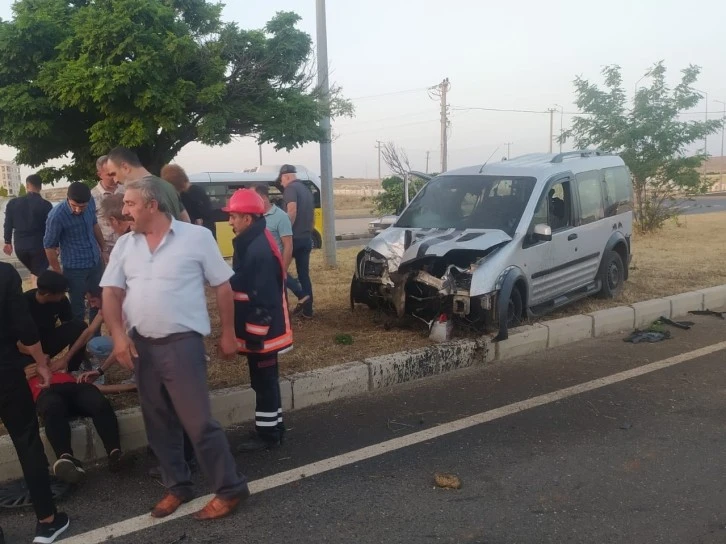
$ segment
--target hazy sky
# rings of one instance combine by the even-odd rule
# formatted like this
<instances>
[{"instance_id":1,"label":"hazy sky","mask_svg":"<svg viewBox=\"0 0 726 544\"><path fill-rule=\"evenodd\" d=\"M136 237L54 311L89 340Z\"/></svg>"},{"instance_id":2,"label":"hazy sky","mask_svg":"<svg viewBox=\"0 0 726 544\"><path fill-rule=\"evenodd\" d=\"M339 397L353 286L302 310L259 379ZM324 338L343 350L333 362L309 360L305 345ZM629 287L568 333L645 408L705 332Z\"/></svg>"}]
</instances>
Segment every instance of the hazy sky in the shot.
<instances>
[{"instance_id":1,"label":"hazy sky","mask_svg":"<svg viewBox=\"0 0 726 544\"><path fill-rule=\"evenodd\" d=\"M449 169L485 161L493 152L496 159L507 154L504 142L512 142L511 155L548 150L549 115L455 110L459 108L486 108L544 110L558 104L574 112L573 78L578 75L600 82L600 70L606 64L620 64L628 91L654 62L664 59L672 84L678 80L680 70L692 62L703 67L697 87L709 93L707 109L715 119L724 107L713 99L726 100L726 35L723 30L726 8L724 0L707 0L696 5L679 0L615 0L597 4L571 0L490 2L478 0L373 0L359 1L327 0L328 50L331 78L356 105L356 118L335 121L333 150L334 176L377 178L376 140L391 141L406 149L415 169L425 170L426 151L430 151L430 171L440 170L439 106L424 90L448 77L452 83L448 101L452 109L449 142ZM175 160L191 172L211 170L238 170L258 164L258 147L252 138L244 138L224 147L211 148L196 144L187 145ZM279 10L293 10L302 16L301 28L315 37L315 0L229 0L222 16L247 28L260 28ZM309 144L288 154L263 146L264 163L294 162L319 171L319 147ZM708 151L715 156L721 153L721 133L708 138ZM0 17L10 18L10 1L0 0ZM0 147L0 158L12 158L12 150ZM559 132L560 114L555 115L555 131ZM705 100L693 112L705 112ZM566 128L571 116L563 116Z\"/></svg>"}]
</instances>

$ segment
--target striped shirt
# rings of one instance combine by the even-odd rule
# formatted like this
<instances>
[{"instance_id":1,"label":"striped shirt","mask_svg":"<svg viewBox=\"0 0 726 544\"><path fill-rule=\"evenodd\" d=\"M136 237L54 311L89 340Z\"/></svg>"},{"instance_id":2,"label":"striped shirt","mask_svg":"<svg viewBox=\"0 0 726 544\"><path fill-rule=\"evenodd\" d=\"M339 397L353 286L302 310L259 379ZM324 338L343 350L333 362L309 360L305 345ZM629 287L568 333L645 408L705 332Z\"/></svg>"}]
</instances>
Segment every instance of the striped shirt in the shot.
<instances>
[{"instance_id":1,"label":"striped shirt","mask_svg":"<svg viewBox=\"0 0 726 544\"><path fill-rule=\"evenodd\" d=\"M69 269L81 269L92 268L98 265L100 261L100 249L94 233L94 227L97 223L95 201L91 199L87 208L79 215L74 215L67 200L53 208L48 216L44 241L44 248L60 248L61 267Z\"/></svg>"}]
</instances>

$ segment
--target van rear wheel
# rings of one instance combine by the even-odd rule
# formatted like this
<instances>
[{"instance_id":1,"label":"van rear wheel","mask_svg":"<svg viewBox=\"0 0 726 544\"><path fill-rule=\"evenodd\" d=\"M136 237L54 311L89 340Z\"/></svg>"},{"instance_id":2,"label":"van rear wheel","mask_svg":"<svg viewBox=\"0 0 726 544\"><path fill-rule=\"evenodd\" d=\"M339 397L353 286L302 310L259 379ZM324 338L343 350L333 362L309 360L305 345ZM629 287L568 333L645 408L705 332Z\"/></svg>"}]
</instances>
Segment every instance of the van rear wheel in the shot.
<instances>
[{"instance_id":1,"label":"van rear wheel","mask_svg":"<svg viewBox=\"0 0 726 544\"><path fill-rule=\"evenodd\" d=\"M601 298L615 298L621 295L624 288L625 268L621 256L615 251L610 250L605 252L598 274L598 279L601 284L601 289L598 295Z\"/></svg>"}]
</instances>

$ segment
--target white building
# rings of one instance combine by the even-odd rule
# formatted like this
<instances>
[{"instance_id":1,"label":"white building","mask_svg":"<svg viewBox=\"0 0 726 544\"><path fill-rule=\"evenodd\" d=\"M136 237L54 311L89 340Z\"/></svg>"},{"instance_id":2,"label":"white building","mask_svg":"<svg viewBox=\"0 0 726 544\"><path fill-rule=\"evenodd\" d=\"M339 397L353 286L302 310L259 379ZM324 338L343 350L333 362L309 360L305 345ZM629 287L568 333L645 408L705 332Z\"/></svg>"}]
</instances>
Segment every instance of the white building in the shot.
<instances>
[{"instance_id":1,"label":"white building","mask_svg":"<svg viewBox=\"0 0 726 544\"><path fill-rule=\"evenodd\" d=\"M20 190L21 182L20 169L17 164L9 161L0 160L0 187L7 189L8 195L11 196L17 196Z\"/></svg>"}]
</instances>

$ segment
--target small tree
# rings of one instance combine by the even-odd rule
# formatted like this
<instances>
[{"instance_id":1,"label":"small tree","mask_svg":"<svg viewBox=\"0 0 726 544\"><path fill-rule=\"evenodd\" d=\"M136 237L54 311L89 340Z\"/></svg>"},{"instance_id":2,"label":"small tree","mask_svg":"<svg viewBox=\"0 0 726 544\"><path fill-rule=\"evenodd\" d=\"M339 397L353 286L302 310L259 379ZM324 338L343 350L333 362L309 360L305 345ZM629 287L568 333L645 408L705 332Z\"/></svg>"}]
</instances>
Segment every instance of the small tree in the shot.
<instances>
[{"instance_id":1,"label":"small tree","mask_svg":"<svg viewBox=\"0 0 726 544\"><path fill-rule=\"evenodd\" d=\"M3 187L0 187L0 197L8 197L8 192L7 188Z\"/></svg>"},{"instance_id":2,"label":"small tree","mask_svg":"<svg viewBox=\"0 0 726 544\"><path fill-rule=\"evenodd\" d=\"M374 197L373 201L376 207L374 211L382 215L389 214L399 214L405 205L404 190L404 179L411 170L410 162L405 150L396 146L393 142L387 142L381 147L382 159L394 175L382 180L383 193ZM409 176L409 199L414 197L424 184L424 180L414 176Z\"/></svg>"},{"instance_id":3,"label":"small tree","mask_svg":"<svg viewBox=\"0 0 726 544\"><path fill-rule=\"evenodd\" d=\"M27 194L26 187L23 185L21 185L18 192L18 196L24 196Z\"/></svg>"},{"instance_id":4,"label":"small tree","mask_svg":"<svg viewBox=\"0 0 726 544\"><path fill-rule=\"evenodd\" d=\"M578 76L575 81L577 105L586 115L575 117L572 129L562 133L562 141L573 138L578 148L596 147L602 150L619 154L631 170L633 180L636 206L635 215L639 229L644 232L657 230L671 217L679 213L677 199L706 191L707 181L699 175L698 169L708 156L702 151L692 155L687 155L688 146L719 130L722 120L696 121L680 121L679 111L690 109L700 101L701 95L692 88L700 71L699 67L691 65L683 70L680 83L672 90L665 82L666 67L660 61L645 74L650 80L650 87L640 87L635 93L632 110L628 108L619 66L608 66L603 69L606 91Z\"/></svg>"}]
</instances>

